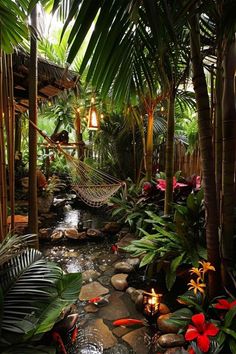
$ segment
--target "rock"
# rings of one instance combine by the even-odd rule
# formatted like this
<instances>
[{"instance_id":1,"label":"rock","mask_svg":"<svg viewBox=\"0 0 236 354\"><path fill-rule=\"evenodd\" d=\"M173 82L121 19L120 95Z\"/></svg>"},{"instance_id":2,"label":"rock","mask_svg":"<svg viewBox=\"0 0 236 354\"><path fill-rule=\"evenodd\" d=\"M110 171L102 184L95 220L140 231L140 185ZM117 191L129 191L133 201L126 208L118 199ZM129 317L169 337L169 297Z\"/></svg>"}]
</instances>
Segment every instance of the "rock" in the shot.
<instances>
[{"instance_id":1,"label":"rock","mask_svg":"<svg viewBox=\"0 0 236 354\"><path fill-rule=\"evenodd\" d=\"M52 232L51 237L51 241L56 242L56 241L60 241L63 237L64 235L63 231L59 230L56 230Z\"/></svg>"},{"instance_id":2,"label":"rock","mask_svg":"<svg viewBox=\"0 0 236 354\"><path fill-rule=\"evenodd\" d=\"M159 337L158 341L157 341L159 345L165 348L181 346L185 344L185 340L183 335L173 334L174 333L170 333L168 334L164 334Z\"/></svg>"},{"instance_id":3,"label":"rock","mask_svg":"<svg viewBox=\"0 0 236 354\"><path fill-rule=\"evenodd\" d=\"M117 344L117 340L108 327L104 324L103 320L99 318L91 322L89 326L90 327L85 328L92 333L96 333L95 337L96 336L99 336L98 340L102 342L103 346L103 349L107 349L113 347Z\"/></svg>"},{"instance_id":4,"label":"rock","mask_svg":"<svg viewBox=\"0 0 236 354\"><path fill-rule=\"evenodd\" d=\"M87 270L82 273L82 280L85 282L90 282L96 279L100 276L100 273L95 270L91 269L89 270Z\"/></svg>"},{"instance_id":5,"label":"rock","mask_svg":"<svg viewBox=\"0 0 236 354\"><path fill-rule=\"evenodd\" d=\"M104 234L105 233L116 234L121 230L121 224L120 224L116 222L113 221L111 222L106 223L103 229Z\"/></svg>"},{"instance_id":6,"label":"rock","mask_svg":"<svg viewBox=\"0 0 236 354\"><path fill-rule=\"evenodd\" d=\"M169 348L163 353L166 354L187 354L190 352L186 351L183 347L179 347L179 346L177 347Z\"/></svg>"},{"instance_id":7,"label":"rock","mask_svg":"<svg viewBox=\"0 0 236 354\"><path fill-rule=\"evenodd\" d=\"M122 293L118 292L113 292L111 296L109 298L109 304L99 310L99 317L100 317L106 320L113 321L122 318L128 317L130 314L127 308L125 303L121 300Z\"/></svg>"},{"instance_id":8,"label":"rock","mask_svg":"<svg viewBox=\"0 0 236 354\"><path fill-rule=\"evenodd\" d=\"M131 242L136 239L135 235L128 233L126 233L116 244L118 247L119 252L125 252L122 248L126 246L130 245Z\"/></svg>"},{"instance_id":9,"label":"rock","mask_svg":"<svg viewBox=\"0 0 236 354\"><path fill-rule=\"evenodd\" d=\"M94 313L98 312L99 308L95 305L93 304L89 304L85 306L84 309L87 313Z\"/></svg>"},{"instance_id":10,"label":"rock","mask_svg":"<svg viewBox=\"0 0 236 354\"><path fill-rule=\"evenodd\" d=\"M162 333L177 333L179 329L176 325L173 324L168 322L168 320L171 316L171 313L167 313L169 314L160 315L157 320L157 325L159 329Z\"/></svg>"},{"instance_id":11,"label":"rock","mask_svg":"<svg viewBox=\"0 0 236 354\"><path fill-rule=\"evenodd\" d=\"M109 286L110 284L110 277L105 275L104 275L100 277L99 276L98 281L104 286Z\"/></svg>"},{"instance_id":12,"label":"rock","mask_svg":"<svg viewBox=\"0 0 236 354\"><path fill-rule=\"evenodd\" d=\"M79 298L80 301L89 300L93 298L98 297L101 295L104 295L109 293L109 289L108 289L104 287L99 283L95 281L93 282L82 286L80 293Z\"/></svg>"},{"instance_id":13,"label":"rock","mask_svg":"<svg viewBox=\"0 0 236 354\"><path fill-rule=\"evenodd\" d=\"M159 313L162 315L170 313L170 309L169 308L166 304L162 303L160 303L159 309Z\"/></svg>"},{"instance_id":14,"label":"rock","mask_svg":"<svg viewBox=\"0 0 236 354\"><path fill-rule=\"evenodd\" d=\"M123 262L120 262L116 263L114 267L117 272L122 273L127 273L127 274L131 272L133 270L133 266L131 265L127 262L121 261Z\"/></svg>"},{"instance_id":15,"label":"rock","mask_svg":"<svg viewBox=\"0 0 236 354\"><path fill-rule=\"evenodd\" d=\"M117 290L122 291L123 291L128 287L128 283L127 280L128 274L120 273L112 276L111 281L112 286Z\"/></svg>"},{"instance_id":16,"label":"rock","mask_svg":"<svg viewBox=\"0 0 236 354\"><path fill-rule=\"evenodd\" d=\"M125 345L121 344L118 344L108 350L107 352L106 350L106 354L129 354L130 352L130 351ZM103 353L105 354L105 352Z\"/></svg>"},{"instance_id":17,"label":"rock","mask_svg":"<svg viewBox=\"0 0 236 354\"><path fill-rule=\"evenodd\" d=\"M134 302L136 302L136 298L137 299L139 295L143 295L143 290L139 289L137 290L136 288L135 291L134 290L131 294L131 300Z\"/></svg>"},{"instance_id":18,"label":"rock","mask_svg":"<svg viewBox=\"0 0 236 354\"><path fill-rule=\"evenodd\" d=\"M126 289L126 293L130 295L131 297L131 295L136 289L133 287L129 287Z\"/></svg>"},{"instance_id":19,"label":"rock","mask_svg":"<svg viewBox=\"0 0 236 354\"><path fill-rule=\"evenodd\" d=\"M143 295L141 294L139 294L136 299L135 302L135 306L137 310L137 311L142 312L143 312L144 305L143 304Z\"/></svg>"},{"instance_id":20,"label":"rock","mask_svg":"<svg viewBox=\"0 0 236 354\"><path fill-rule=\"evenodd\" d=\"M68 228L64 230L65 235L68 239L77 240L79 239L79 234L77 230L78 229L72 228Z\"/></svg>"},{"instance_id":21,"label":"rock","mask_svg":"<svg viewBox=\"0 0 236 354\"><path fill-rule=\"evenodd\" d=\"M91 228L87 230L87 236L93 238L99 238L103 236L101 231L96 229L91 229Z\"/></svg>"},{"instance_id":22,"label":"rock","mask_svg":"<svg viewBox=\"0 0 236 354\"><path fill-rule=\"evenodd\" d=\"M123 340L129 344L132 348L134 353L137 354L145 354L149 353L149 349L145 342L145 334L147 330L146 327L141 327L143 328L140 328L130 332L122 337Z\"/></svg>"},{"instance_id":23,"label":"rock","mask_svg":"<svg viewBox=\"0 0 236 354\"><path fill-rule=\"evenodd\" d=\"M130 258L126 259L126 262L133 266L134 267L138 266L140 263L140 258Z\"/></svg>"},{"instance_id":24,"label":"rock","mask_svg":"<svg viewBox=\"0 0 236 354\"><path fill-rule=\"evenodd\" d=\"M43 240L50 239L51 231L51 229L49 228L43 228L39 229L39 238Z\"/></svg>"}]
</instances>

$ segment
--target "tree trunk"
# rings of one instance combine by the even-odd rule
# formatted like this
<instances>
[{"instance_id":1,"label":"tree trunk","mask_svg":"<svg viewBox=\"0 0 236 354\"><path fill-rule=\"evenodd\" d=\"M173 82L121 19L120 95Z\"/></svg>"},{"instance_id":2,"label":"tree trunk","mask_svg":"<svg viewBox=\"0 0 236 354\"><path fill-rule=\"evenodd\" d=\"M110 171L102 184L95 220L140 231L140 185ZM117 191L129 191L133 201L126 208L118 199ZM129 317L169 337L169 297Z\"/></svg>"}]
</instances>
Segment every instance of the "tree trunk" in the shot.
<instances>
[{"instance_id":1,"label":"tree trunk","mask_svg":"<svg viewBox=\"0 0 236 354\"><path fill-rule=\"evenodd\" d=\"M33 125L29 123L29 226L29 232L38 234L38 218L37 195L37 178L36 174L37 162L37 132ZM32 10L31 17L31 24L33 33L31 33L30 61L29 82L29 120L33 122L37 126L37 64L37 40L36 36L37 20L37 12L36 7ZM38 249L38 240L36 246Z\"/></svg>"},{"instance_id":2,"label":"tree trunk","mask_svg":"<svg viewBox=\"0 0 236 354\"><path fill-rule=\"evenodd\" d=\"M165 157L166 163L165 167L166 181L165 201L164 208L164 215L169 215L171 212L172 206L171 206L173 199L173 185L174 163L174 131L175 125L174 114L175 98L175 94L174 89L171 88L171 91L168 100L168 107L167 126L167 130L166 153L166 159Z\"/></svg>"},{"instance_id":3,"label":"tree trunk","mask_svg":"<svg viewBox=\"0 0 236 354\"><path fill-rule=\"evenodd\" d=\"M223 85L222 66L221 51L222 50L218 49L217 54L217 60L216 83L216 98L215 131L215 168L216 182L216 186L218 206L218 210L219 210L220 204L222 185L222 97Z\"/></svg>"},{"instance_id":4,"label":"tree trunk","mask_svg":"<svg viewBox=\"0 0 236 354\"><path fill-rule=\"evenodd\" d=\"M151 181L152 177L152 173L153 153L153 131L154 115L154 111L153 107L149 107L148 114L148 123L147 132L146 151L146 179L149 181Z\"/></svg>"},{"instance_id":5,"label":"tree trunk","mask_svg":"<svg viewBox=\"0 0 236 354\"><path fill-rule=\"evenodd\" d=\"M199 134L202 169L204 192L204 198L206 214L206 238L208 261L215 266L216 270L215 272L209 272L209 296L211 298L219 294L220 284L221 286L220 269L219 242L218 239L218 218L216 196L216 191L213 156L212 131L212 125L211 120L208 94L206 80L203 67L200 45L200 36L199 23L197 15L193 15L190 20L191 50L191 55L193 75L193 82L196 99L198 114L198 120Z\"/></svg>"},{"instance_id":6,"label":"tree trunk","mask_svg":"<svg viewBox=\"0 0 236 354\"><path fill-rule=\"evenodd\" d=\"M236 68L236 41L234 40L229 42L224 53L223 61L224 77L224 83L222 103L223 127L223 165L222 188L222 245L221 243L222 250L223 280L227 279L226 273L227 271L227 266L232 266L235 254L234 251L234 209L235 205L234 194L234 176L235 160L236 118L235 95L235 90L234 83Z\"/></svg>"}]
</instances>

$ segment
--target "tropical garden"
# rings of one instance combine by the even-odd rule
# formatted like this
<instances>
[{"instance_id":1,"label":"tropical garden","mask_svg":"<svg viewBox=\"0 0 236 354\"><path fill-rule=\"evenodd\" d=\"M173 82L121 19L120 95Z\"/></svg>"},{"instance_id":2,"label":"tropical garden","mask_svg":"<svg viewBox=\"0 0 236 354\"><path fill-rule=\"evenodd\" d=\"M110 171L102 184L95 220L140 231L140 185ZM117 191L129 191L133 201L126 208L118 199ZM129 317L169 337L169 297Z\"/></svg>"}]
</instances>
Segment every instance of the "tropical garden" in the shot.
<instances>
[{"instance_id":1,"label":"tropical garden","mask_svg":"<svg viewBox=\"0 0 236 354\"><path fill-rule=\"evenodd\" d=\"M112 0L40 0L1 0L0 5L0 300L0 347L2 353L103 353L101 348L80 349L79 301L86 301L87 312L102 317L91 321L116 320L111 325L121 327L143 326L131 341L126 333L112 332L113 344L103 343L104 353L236 353L236 238L235 200L236 192L235 152L236 130L236 0ZM121 306L113 293L109 298L106 292L85 294L85 277L79 266L72 273L44 255L56 240L57 252L68 241L59 230L50 235L45 246L41 236L57 216L52 201L75 190L80 210L90 210L93 219L97 212L110 222L100 230L86 229L79 223L68 238L82 248L87 239L98 235L98 244L103 233L110 243L108 249L102 244L104 258L118 260L127 265L113 265L122 275L125 286L113 282L113 276L100 266L104 277L111 276L111 283L116 292L126 291L134 302L138 318L127 318L126 312L115 318L103 311L103 306ZM134 345L148 326L150 343L144 349ZM161 292L171 310L166 312L166 306L155 291ZM75 251L63 249L62 258ZM19 220L24 221L25 229L19 231ZM70 210L72 202L66 203L63 210ZM109 337L103 326L98 328L105 336ZM51 222L47 214L54 211ZM78 253L72 260L77 264ZM169 335L171 339L160 338Z\"/></svg>"}]
</instances>

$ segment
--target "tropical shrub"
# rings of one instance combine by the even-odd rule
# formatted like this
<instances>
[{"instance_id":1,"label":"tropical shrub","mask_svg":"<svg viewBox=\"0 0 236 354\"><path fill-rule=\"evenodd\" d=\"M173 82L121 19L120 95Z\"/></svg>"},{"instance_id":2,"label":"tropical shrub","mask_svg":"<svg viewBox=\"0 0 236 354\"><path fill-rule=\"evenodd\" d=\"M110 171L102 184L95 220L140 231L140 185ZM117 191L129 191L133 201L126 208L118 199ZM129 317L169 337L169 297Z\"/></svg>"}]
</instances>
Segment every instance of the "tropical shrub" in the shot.
<instances>
[{"instance_id":1,"label":"tropical shrub","mask_svg":"<svg viewBox=\"0 0 236 354\"><path fill-rule=\"evenodd\" d=\"M210 271L215 271L215 268L208 262L203 261L198 268L193 268L189 271L196 279L190 279L188 291L177 299L180 303L186 305L187 307L178 310L173 313L168 321L174 324L179 328L179 332L184 334L186 340L189 344L188 352L194 354L199 354L206 353L210 354L221 353L236 353L236 301L232 296L231 298L219 297L209 301L207 295L207 273Z\"/></svg>"},{"instance_id":2,"label":"tropical shrub","mask_svg":"<svg viewBox=\"0 0 236 354\"><path fill-rule=\"evenodd\" d=\"M40 251L30 248L22 249L20 246L20 241L32 241L32 236L19 236L11 238L10 235L0 246L0 255L4 256L0 269L1 284L0 289L1 317L0 330L1 334L0 341L0 348L3 353L48 353L52 353L52 348L47 349L41 346L39 341L45 333L51 330L65 308L73 303L77 300L80 291L82 279L80 273L64 274L61 268L56 265L45 260ZM17 244L18 248L13 246Z\"/></svg>"},{"instance_id":3,"label":"tropical shrub","mask_svg":"<svg viewBox=\"0 0 236 354\"><path fill-rule=\"evenodd\" d=\"M151 265L153 263L157 263L157 270L164 269L166 274L165 276L167 289L171 289L176 279L176 272L179 266L182 265L197 266L199 259L206 259L206 250L202 241L198 234L199 220L199 214L201 211L202 193L195 194L190 194L187 199L187 206L175 205L175 214L173 223L166 221L162 218L151 211L144 212L150 217L148 219L144 218L144 223L152 225L152 230L149 232L140 227L141 235L145 235L141 239L132 241L130 245L124 248L134 256L143 256L140 265L140 267Z\"/></svg>"}]
</instances>

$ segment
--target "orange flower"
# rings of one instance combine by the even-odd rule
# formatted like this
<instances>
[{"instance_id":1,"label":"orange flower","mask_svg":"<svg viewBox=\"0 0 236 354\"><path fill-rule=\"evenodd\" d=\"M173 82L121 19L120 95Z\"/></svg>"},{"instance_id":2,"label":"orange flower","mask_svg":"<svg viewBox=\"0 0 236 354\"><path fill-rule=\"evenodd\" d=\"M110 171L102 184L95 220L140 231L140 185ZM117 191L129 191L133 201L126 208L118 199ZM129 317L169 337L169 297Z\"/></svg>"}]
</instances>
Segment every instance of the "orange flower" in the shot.
<instances>
[{"instance_id":1,"label":"orange flower","mask_svg":"<svg viewBox=\"0 0 236 354\"><path fill-rule=\"evenodd\" d=\"M203 269L203 271L202 269L203 273L205 273L209 271L210 270L215 271L215 267L211 265L211 264L210 262L200 261L198 262L202 265Z\"/></svg>"},{"instance_id":2,"label":"orange flower","mask_svg":"<svg viewBox=\"0 0 236 354\"><path fill-rule=\"evenodd\" d=\"M201 279L201 270L195 267L192 267L190 271L190 274L196 274L198 277L199 278Z\"/></svg>"},{"instance_id":3,"label":"orange flower","mask_svg":"<svg viewBox=\"0 0 236 354\"><path fill-rule=\"evenodd\" d=\"M187 289L189 290L193 289L195 295L197 294L197 290L198 291L203 294L205 293L204 287L205 289L206 285L205 283L200 283L200 280L202 280L198 278L196 283L192 278L188 284L189 285L191 286Z\"/></svg>"}]
</instances>

